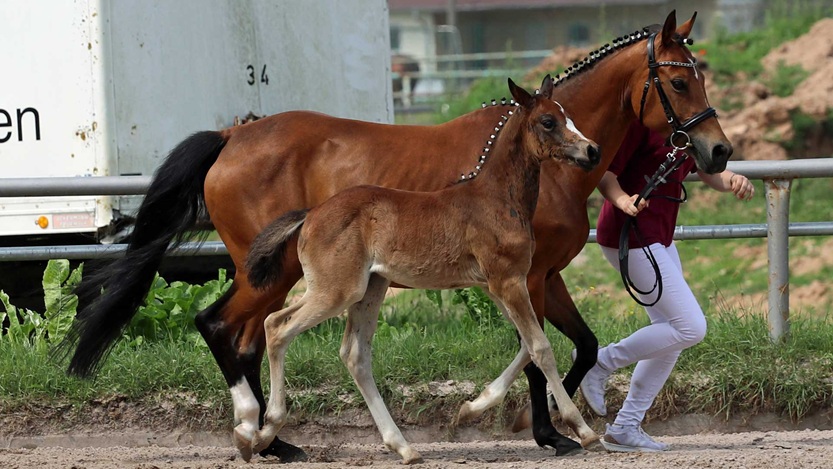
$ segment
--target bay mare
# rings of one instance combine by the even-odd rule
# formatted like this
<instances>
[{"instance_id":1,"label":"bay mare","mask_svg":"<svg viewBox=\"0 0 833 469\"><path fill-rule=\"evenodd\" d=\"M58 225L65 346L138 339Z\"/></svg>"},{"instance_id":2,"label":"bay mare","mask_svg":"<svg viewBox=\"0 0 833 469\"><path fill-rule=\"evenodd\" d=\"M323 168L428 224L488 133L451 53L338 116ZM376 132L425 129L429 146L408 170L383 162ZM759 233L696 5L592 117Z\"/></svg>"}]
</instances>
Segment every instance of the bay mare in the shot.
<instances>
[{"instance_id":1,"label":"bay mare","mask_svg":"<svg viewBox=\"0 0 833 469\"><path fill-rule=\"evenodd\" d=\"M510 106L500 104L480 109L438 126L407 126L370 123L299 111L282 113L226 130L198 132L177 145L158 169L139 211L126 255L94 273L87 273L76 291L80 303L77 318L60 351L73 353L67 371L78 376L92 376L141 304L170 243L182 240L207 213L226 246L237 269L230 291L196 316L196 324L217 362L231 391L236 425L253 432L259 429L265 406L259 373L265 346L264 317L283 306L287 294L302 275L294 243L288 245L281 278L265 291L250 286L244 264L251 242L264 227L282 213L317 206L337 192L356 185L369 184L415 191L438 191L474 171ZM542 165L538 206L533 222L536 246L527 282L532 305L540 324L544 317L575 344L578 356L563 381L566 392L573 396L583 376L595 364L598 343L574 303L559 272L583 249L590 228L585 203L607 169L630 123L640 117L648 128L668 134L672 132L657 92L642 93L648 76L647 31L659 31L654 41L657 60L694 64L693 56L684 43L694 23L694 17L677 28L675 12L670 13L662 27L648 27L602 47L557 78L553 95L589 138L601 146L601 163L591 172L550 162ZM676 114L685 120L708 108L703 75L693 67L661 67L656 70ZM559 455L575 450L578 443L556 432L549 418L545 376L531 363L523 369L529 380L535 442L553 447ZM717 120L709 117L689 132L693 146L689 152L700 170L713 174L724 170L732 149ZM512 372L505 373L462 413L463 421L499 402ZM278 455L284 462L305 458L302 450L277 438L261 454Z\"/></svg>"},{"instance_id":2,"label":"bay mare","mask_svg":"<svg viewBox=\"0 0 833 469\"><path fill-rule=\"evenodd\" d=\"M582 446L590 447L600 439L586 424L562 385L550 344L536 320L528 295L526 279L534 249L532 218L537 204L541 162L553 159L591 169L599 162L599 149L572 126L562 107L551 99L554 84L548 75L534 97L508 79L511 94L518 104L502 128L496 131L496 142L477 175L438 192L416 192L365 185L346 189L309 211L290 211L268 225L254 240L246 263L250 284L259 289L280 278L287 244L297 235L298 254L308 289L299 301L266 317L265 326L271 383L270 397L262 428L252 436L235 432L235 441L245 460L269 445L287 420L284 360L291 341L301 333L348 310L347 322L340 354L366 402L386 445L401 456L404 464L422 461L421 456L410 446L394 422L376 386L372 371L371 345L383 299L391 282L415 288L442 289L482 286L518 331L524 352L544 371L565 422L582 438Z\"/></svg>"}]
</instances>

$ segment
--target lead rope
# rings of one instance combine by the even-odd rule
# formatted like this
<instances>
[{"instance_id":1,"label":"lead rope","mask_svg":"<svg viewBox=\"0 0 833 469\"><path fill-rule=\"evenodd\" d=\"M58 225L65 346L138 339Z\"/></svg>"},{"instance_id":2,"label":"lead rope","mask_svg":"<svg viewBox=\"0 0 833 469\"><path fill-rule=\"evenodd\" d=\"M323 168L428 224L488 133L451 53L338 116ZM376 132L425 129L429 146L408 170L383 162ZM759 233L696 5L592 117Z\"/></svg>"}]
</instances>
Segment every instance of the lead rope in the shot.
<instances>
[{"instance_id":1,"label":"lead rope","mask_svg":"<svg viewBox=\"0 0 833 469\"><path fill-rule=\"evenodd\" d=\"M645 246L635 216L628 216L620 232L618 253L620 272L624 286L632 298L639 304L646 307L654 305L661 299L663 287L660 269L649 246ZM690 137L684 132L678 131L670 138L673 148L666 156L666 160L660 165L652 177L645 176L647 184L634 202L634 206L638 207L641 201L657 197L664 198L681 204L687 200L687 193L684 185L680 182L683 198L678 198L664 195L652 196L651 192L662 184L668 182L667 177L681 165L688 155L683 151L691 146ZM629 234L632 229L639 245L651 265L655 275L655 282L649 290L642 291L635 285L630 277L628 267L629 245ZM647 296L657 290L657 298L652 302L642 301L637 295ZM679 148L674 142L674 135L683 135L687 141ZM681 158L676 157L681 153Z\"/></svg>"}]
</instances>

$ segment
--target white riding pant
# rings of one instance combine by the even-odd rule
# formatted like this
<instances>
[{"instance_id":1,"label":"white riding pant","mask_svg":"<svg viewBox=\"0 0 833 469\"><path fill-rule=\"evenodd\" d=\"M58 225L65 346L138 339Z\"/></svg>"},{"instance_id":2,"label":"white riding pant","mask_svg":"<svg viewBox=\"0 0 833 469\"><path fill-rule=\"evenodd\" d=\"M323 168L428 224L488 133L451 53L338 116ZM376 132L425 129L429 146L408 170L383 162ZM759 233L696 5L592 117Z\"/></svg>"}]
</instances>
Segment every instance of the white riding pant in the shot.
<instances>
[{"instance_id":1,"label":"white riding pant","mask_svg":"<svg viewBox=\"0 0 833 469\"><path fill-rule=\"evenodd\" d=\"M645 308L651 320L651 324L638 330L622 340L599 349L597 362L602 368L612 371L636 363L628 394L614 422L620 425L632 425L641 424L648 410L669 376L681 351L702 341L706 332L706 319L695 297L684 279L682 267L676 247L673 242L668 248L657 242L649 246L662 274L663 288L661 299L654 305ZM633 284L642 291L649 290L655 281L655 273L642 249L629 249L629 271ZM619 270L618 250L602 246L602 252L613 267ZM656 292L640 297L641 301L650 302L656 300Z\"/></svg>"}]
</instances>

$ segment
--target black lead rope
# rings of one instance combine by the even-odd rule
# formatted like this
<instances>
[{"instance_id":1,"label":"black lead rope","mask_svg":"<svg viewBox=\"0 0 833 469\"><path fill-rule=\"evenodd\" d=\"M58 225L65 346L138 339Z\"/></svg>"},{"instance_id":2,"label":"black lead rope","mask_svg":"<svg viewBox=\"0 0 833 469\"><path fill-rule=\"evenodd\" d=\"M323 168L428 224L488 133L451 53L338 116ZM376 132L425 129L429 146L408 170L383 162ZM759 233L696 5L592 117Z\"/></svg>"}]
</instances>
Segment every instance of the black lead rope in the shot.
<instances>
[{"instance_id":1,"label":"black lead rope","mask_svg":"<svg viewBox=\"0 0 833 469\"><path fill-rule=\"evenodd\" d=\"M660 269L649 246L645 245L637 225L636 216L628 216L620 232L618 256L621 276L625 287L632 298L639 304L646 307L655 305L661 297L663 286ZM634 206L638 207L641 201L657 197L667 199L679 203L687 201L687 193L684 185L680 182L683 197L679 198L663 195L651 195L654 189L667 182L668 176L680 166L688 155L681 151L691 145L688 141L684 147L675 147L668 153L665 161L658 168L652 177L645 176L647 183L634 202ZM655 282L649 290L641 290L635 285L630 277L628 265L629 247L629 233L633 231L639 245L651 265L655 275ZM636 294L646 296L657 290L657 298L652 302L642 301ZM682 152L682 156L677 159L677 154Z\"/></svg>"}]
</instances>

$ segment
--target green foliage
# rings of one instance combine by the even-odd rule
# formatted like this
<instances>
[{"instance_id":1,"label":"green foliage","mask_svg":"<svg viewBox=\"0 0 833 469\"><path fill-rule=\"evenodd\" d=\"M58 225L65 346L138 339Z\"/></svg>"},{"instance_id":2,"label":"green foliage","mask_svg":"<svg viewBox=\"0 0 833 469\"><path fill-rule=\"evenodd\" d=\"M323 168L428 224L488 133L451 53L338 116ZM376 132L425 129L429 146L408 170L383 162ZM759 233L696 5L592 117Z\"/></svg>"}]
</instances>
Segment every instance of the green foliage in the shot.
<instances>
[{"instance_id":1,"label":"green foliage","mask_svg":"<svg viewBox=\"0 0 833 469\"><path fill-rule=\"evenodd\" d=\"M495 304L481 288L477 287L462 289L456 289L452 298L452 305L462 305L472 320L479 324L494 325L498 321L504 320L502 314ZM441 309L443 305L442 298L439 291L426 291L426 295L428 299Z\"/></svg>"},{"instance_id":2,"label":"green foliage","mask_svg":"<svg viewBox=\"0 0 833 469\"><path fill-rule=\"evenodd\" d=\"M747 32L737 33L724 29L718 30L712 41L694 46L693 50L704 56L718 83L727 84L732 81L737 73L744 73L749 78L757 78L763 71L760 60L773 49L808 32L815 22L830 15L833 11L830 5L824 6L820 3L795 1L783 2L775 2L767 11L764 27ZM780 72L771 79L778 90L776 93L784 93L800 81L800 74L794 70Z\"/></svg>"},{"instance_id":3,"label":"green foliage","mask_svg":"<svg viewBox=\"0 0 833 469\"><path fill-rule=\"evenodd\" d=\"M447 109L436 115L436 122L441 123L460 116L480 108L484 102L490 104L493 99L499 101L503 98L510 99L508 86L506 77L486 77L474 81L467 91L462 97L455 99L449 103ZM519 77L522 72L518 72Z\"/></svg>"},{"instance_id":4,"label":"green foliage","mask_svg":"<svg viewBox=\"0 0 833 469\"><path fill-rule=\"evenodd\" d=\"M792 154L800 155L807 151L808 140L819 137L833 134L833 108L827 110L826 115L820 119L802 112L799 108L790 112L790 117L794 135L790 140L785 140L779 135L772 136L772 140L776 141L782 145Z\"/></svg>"},{"instance_id":5,"label":"green foliage","mask_svg":"<svg viewBox=\"0 0 833 469\"><path fill-rule=\"evenodd\" d=\"M194 322L195 315L217 300L230 286L232 281L226 278L226 271L220 268L218 278L207 282L203 285L192 285L182 282L167 283L162 277L156 276L146 297L144 306L140 307L125 332L126 337L135 344L139 344L145 340L158 340L164 337L176 339L197 334ZM197 338L193 337L195 343L204 343Z\"/></svg>"},{"instance_id":6,"label":"green foliage","mask_svg":"<svg viewBox=\"0 0 833 469\"><path fill-rule=\"evenodd\" d=\"M64 337L70 326L75 315L77 304L77 297L71 293L72 288L80 281L82 269L80 267L70 272L68 260L50 260L44 272L42 284L45 295L45 311L43 315L27 309L19 309L12 305L7 294L0 290L0 298L5 310L0 317L3 321L8 318L10 325L5 335L0 335L0 342L5 341L18 345L37 346L47 342L56 342Z\"/></svg>"},{"instance_id":7,"label":"green foliage","mask_svg":"<svg viewBox=\"0 0 833 469\"><path fill-rule=\"evenodd\" d=\"M205 344L197 337L194 321L196 314L218 299L231 286L231 280L227 280L225 269L220 269L217 280L212 280L202 285L192 285L181 282L168 283L157 275L146 297L145 305L139 308L125 332L125 337L131 345L139 345L147 340L155 341L164 338L179 339L189 337L194 344ZM10 324L8 330L0 339L18 344L37 345L43 343L57 343L66 335L76 314L78 299L71 291L81 281L83 265L71 271L67 260L50 260L44 272L43 279L45 310L43 314L26 309L19 309L12 305L8 296L0 290L0 298L5 310L0 316L4 320L8 317Z\"/></svg>"},{"instance_id":8,"label":"green foliage","mask_svg":"<svg viewBox=\"0 0 833 469\"><path fill-rule=\"evenodd\" d=\"M765 78L764 83L776 96L785 97L792 95L795 89L803 80L809 76L809 72L805 71L800 65L785 65L782 61L774 72L773 76Z\"/></svg>"}]
</instances>

